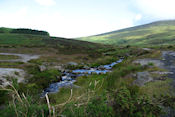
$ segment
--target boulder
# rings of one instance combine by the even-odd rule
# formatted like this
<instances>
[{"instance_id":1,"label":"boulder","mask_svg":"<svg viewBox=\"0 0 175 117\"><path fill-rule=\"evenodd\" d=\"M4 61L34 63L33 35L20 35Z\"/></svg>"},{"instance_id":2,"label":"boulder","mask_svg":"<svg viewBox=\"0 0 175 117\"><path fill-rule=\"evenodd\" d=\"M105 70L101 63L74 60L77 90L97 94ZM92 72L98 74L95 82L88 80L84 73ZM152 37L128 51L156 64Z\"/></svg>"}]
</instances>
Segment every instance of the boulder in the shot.
<instances>
[{"instance_id":1,"label":"boulder","mask_svg":"<svg viewBox=\"0 0 175 117\"><path fill-rule=\"evenodd\" d=\"M102 65L101 65L97 68L103 70L106 68Z\"/></svg>"}]
</instances>

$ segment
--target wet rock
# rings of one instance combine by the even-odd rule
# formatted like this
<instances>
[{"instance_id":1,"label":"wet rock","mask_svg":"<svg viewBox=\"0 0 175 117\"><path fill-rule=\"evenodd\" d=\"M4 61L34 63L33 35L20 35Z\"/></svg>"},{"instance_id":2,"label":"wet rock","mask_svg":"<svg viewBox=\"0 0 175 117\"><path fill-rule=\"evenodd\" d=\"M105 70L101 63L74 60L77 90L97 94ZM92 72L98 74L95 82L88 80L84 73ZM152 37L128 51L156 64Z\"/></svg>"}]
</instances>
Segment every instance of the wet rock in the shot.
<instances>
[{"instance_id":1,"label":"wet rock","mask_svg":"<svg viewBox=\"0 0 175 117\"><path fill-rule=\"evenodd\" d=\"M101 65L97 68L103 70L106 68L102 65Z\"/></svg>"},{"instance_id":2,"label":"wet rock","mask_svg":"<svg viewBox=\"0 0 175 117\"><path fill-rule=\"evenodd\" d=\"M137 79L133 82L135 85L142 86L146 83L151 81L154 79L150 76L149 72L145 71L147 72L138 72L137 75Z\"/></svg>"},{"instance_id":3,"label":"wet rock","mask_svg":"<svg viewBox=\"0 0 175 117\"><path fill-rule=\"evenodd\" d=\"M60 83L61 80L62 82L62 77L60 76L56 76L56 77Z\"/></svg>"}]
</instances>

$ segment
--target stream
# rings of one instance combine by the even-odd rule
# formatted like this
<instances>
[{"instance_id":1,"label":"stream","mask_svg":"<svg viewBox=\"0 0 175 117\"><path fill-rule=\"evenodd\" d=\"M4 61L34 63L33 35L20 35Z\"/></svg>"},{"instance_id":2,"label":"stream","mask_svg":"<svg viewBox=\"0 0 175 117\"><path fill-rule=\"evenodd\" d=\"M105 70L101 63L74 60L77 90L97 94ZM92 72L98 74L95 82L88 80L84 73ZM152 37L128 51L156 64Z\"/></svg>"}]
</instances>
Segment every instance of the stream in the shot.
<instances>
[{"instance_id":1,"label":"stream","mask_svg":"<svg viewBox=\"0 0 175 117\"><path fill-rule=\"evenodd\" d=\"M61 78L62 80L59 82L54 83L50 84L50 86L48 88L44 89L42 94L41 97L44 97L46 93L55 93L59 92L59 89L63 87L68 87L73 88L71 87L76 87L78 88L79 86L74 85L74 82L76 82L76 78L82 76L87 76L93 74L105 74L109 72L111 72L112 68L117 64L122 62L123 60L124 59L121 59L117 60L117 61L107 65L102 65L98 67L86 69L78 69L71 71L63 72Z\"/></svg>"}]
</instances>

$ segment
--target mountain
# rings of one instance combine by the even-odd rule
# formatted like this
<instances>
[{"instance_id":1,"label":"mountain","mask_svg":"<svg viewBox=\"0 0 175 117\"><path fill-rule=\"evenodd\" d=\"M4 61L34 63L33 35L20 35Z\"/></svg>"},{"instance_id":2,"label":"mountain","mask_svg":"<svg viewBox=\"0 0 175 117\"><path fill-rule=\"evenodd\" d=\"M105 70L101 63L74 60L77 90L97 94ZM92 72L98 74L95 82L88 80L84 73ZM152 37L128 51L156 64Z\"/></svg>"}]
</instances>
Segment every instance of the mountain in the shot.
<instances>
[{"instance_id":1,"label":"mountain","mask_svg":"<svg viewBox=\"0 0 175 117\"><path fill-rule=\"evenodd\" d=\"M167 20L165 21L161 21L153 22L149 24L142 25L128 28L120 30L110 32L92 36L86 37L78 38L78 40L82 40L92 42L108 44L125 45L158 45L175 44L175 20Z\"/></svg>"}]
</instances>

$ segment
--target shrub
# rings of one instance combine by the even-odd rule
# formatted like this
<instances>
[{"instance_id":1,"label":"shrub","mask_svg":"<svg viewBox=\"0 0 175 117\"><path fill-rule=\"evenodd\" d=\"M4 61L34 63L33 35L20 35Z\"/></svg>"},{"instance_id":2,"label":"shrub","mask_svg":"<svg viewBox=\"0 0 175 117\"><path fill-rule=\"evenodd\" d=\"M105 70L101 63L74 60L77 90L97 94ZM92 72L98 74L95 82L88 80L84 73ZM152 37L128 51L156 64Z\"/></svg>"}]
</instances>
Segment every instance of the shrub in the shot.
<instances>
[{"instance_id":1,"label":"shrub","mask_svg":"<svg viewBox=\"0 0 175 117\"><path fill-rule=\"evenodd\" d=\"M42 72L38 71L39 72L34 72L34 74L32 75L34 75L29 81L30 83L34 83L39 87L42 89L48 87L48 86L50 83L58 81L60 79L57 79L57 76L60 76L60 72L59 71L54 69L49 69L51 70L47 70Z\"/></svg>"},{"instance_id":2,"label":"shrub","mask_svg":"<svg viewBox=\"0 0 175 117\"><path fill-rule=\"evenodd\" d=\"M129 88L125 87L122 87L116 92L114 98L115 96L114 103L114 108L116 115L116 116L121 117L119 116L126 117L157 117L161 115L162 113L162 109L161 111L160 105L152 103L152 100L148 98L148 97L144 95L140 95L138 94L138 90L134 90L132 88L133 93ZM135 89L137 87L133 88Z\"/></svg>"},{"instance_id":3,"label":"shrub","mask_svg":"<svg viewBox=\"0 0 175 117\"><path fill-rule=\"evenodd\" d=\"M127 84L124 82L122 81L124 80L120 78L123 77L131 73L133 73L137 71L140 71L144 69L144 67L140 66L133 65L121 64L118 69L117 69L108 75L106 80L107 88L110 89L114 89L118 88L119 84L121 86L123 84Z\"/></svg>"},{"instance_id":4,"label":"shrub","mask_svg":"<svg viewBox=\"0 0 175 117\"><path fill-rule=\"evenodd\" d=\"M16 80L14 80L12 84L14 85L10 85L9 88L3 88L4 91L8 91L9 95L11 98L8 103L5 107L5 109L0 110L0 115L3 117L15 117L13 116L21 117L33 117L31 116L40 117L46 116L47 117L49 114L48 108L46 104L41 104L38 98L34 98L31 96L25 96L25 94L23 93L18 93L18 90L19 86Z\"/></svg>"}]
</instances>

